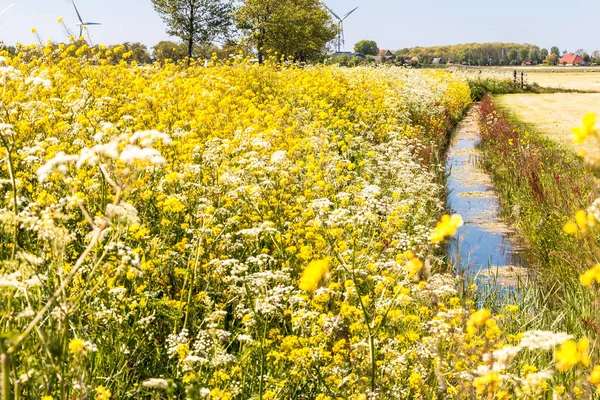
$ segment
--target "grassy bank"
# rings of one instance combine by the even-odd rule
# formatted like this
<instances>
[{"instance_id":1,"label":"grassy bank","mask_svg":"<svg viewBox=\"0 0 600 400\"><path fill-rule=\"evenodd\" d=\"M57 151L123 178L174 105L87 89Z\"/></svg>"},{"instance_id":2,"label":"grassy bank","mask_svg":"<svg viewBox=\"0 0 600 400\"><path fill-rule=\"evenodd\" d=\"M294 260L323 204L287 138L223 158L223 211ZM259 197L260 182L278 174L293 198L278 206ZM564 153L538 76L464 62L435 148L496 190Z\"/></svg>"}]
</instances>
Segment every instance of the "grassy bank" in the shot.
<instances>
[{"instance_id":1,"label":"grassy bank","mask_svg":"<svg viewBox=\"0 0 600 400\"><path fill-rule=\"evenodd\" d=\"M575 155L552 141L535 132L531 128L496 108L490 97L486 96L482 101L480 119L484 168L491 174L503 204L503 215L517 230L527 243L526 257L529 265L536 273L536 286L531 289L529 298L536 312L535 318L525 322L540 328L565 330L573 334L590 334L594 327L588 322L598 320L598 313L588 290L580 286L578 276L592 265L594 244L563 234L564 223L579 210L591 204L597 196L593 176Z\"/></svg>"},{"instance_id":2,"label":"grassy bank","mask_svg":"<svg viewBox=\"0 0 600 400\"><path fill-rule=\"evenodd\" d=\"M470 87L472 99L478 101L482 99L485 94L495 95L516 94L543 94L566 93L597 93L598 91L595 85L595 81L593 77L587 80L583 79L572 82L568 80L562 79L555 80L549 79L538 81L531 80L526 75L522 84L520 72L515 78L505 72L501 72L492 70L460 70L453 73L456 75L461 76L466 80Z\"/></svg>"}]
</instances>

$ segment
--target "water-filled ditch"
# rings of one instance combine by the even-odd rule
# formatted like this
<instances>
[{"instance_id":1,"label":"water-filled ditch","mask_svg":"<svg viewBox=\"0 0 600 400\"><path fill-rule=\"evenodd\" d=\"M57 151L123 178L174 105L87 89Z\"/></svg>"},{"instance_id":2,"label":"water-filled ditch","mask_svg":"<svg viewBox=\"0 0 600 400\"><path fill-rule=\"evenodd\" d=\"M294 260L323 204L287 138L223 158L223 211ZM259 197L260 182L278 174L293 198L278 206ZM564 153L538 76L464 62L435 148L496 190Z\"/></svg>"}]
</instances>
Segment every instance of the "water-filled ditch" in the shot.
<instances>
[{"instance_id":1,"label":"water-filled ditch","mask_svg":"<svg viewBox=\"0 0 600 400\"><path fill-rule=\"evenodd\" d=\"M490 178L479 166L479 153L476 147L479 140L478 129L478 107L476 104L456 128L447 154L446 169L448 174L447 185L449 194L448 205L452 212L460 214L465 223L458 231L456 237L450 245L449 254L458 273L475 281L478 285L500 287L501 292L511 291L518 286L519 280L525 278L526 272L520 259L513 232L500 218L500 204Z\"/></svg>"}]
</instances>

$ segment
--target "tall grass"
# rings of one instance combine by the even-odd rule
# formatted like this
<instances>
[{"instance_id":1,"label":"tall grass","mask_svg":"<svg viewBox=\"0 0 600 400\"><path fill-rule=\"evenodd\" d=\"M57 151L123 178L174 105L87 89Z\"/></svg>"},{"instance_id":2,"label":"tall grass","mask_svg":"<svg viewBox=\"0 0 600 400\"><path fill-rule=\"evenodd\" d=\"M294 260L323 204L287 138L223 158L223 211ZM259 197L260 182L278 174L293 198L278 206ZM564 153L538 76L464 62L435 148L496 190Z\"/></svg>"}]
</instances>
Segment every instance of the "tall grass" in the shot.
<instances>
[{"instance_id":1,"label":"tall grass","mask_svg":"<svg viewBox=\"0 0 600 400\"><path fill-rule=\"evenodd\" d=\"M492 177L501 199L503 217L515 227L524 240L526 246L525 257L536 278L534 286L526 289L524 298L529 303L528 307L536 312L536 316L523 324L532 327L567 331L573 334L595 334L592 321L598 321L599 314L589 290L579 285L578 276L596 261L594 251L596 244L563 234L563 225L576 211L589 205L598 195L593 175L574 154L535 132L528 126L507 115L495 107L490 96L485 96L481 103L480 113L482 160L483 167Z\"/></svg>"},{"instance_id":2,"label":"tall grass","mask_svg":"<svg viewBox=\"0 0 600 400\"><path fill-rule=\"evenodd\" d=\"M519 78L516 82L510 78L494 76L479 76L467 75L467 79L471 92L471 96L473 100L478 101L482 100L486 94L491 95L516 94L521 93L531 93L535 94L550 93L595 93L593 91L574 89L569 89L550 87L544 87L535 82L526 84L522 86Z\"/></svg>"}]
</instances>

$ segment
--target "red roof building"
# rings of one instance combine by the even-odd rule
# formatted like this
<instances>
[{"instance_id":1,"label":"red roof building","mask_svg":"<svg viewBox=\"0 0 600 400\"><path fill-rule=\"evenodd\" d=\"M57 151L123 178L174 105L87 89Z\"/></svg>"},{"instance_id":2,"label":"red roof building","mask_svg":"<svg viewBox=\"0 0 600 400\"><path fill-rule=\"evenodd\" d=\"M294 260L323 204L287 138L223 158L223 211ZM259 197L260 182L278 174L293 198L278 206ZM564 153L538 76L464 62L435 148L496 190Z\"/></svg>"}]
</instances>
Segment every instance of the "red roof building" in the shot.
<instances>
[{"instance_id":1,"label":"red roof building","mask_svg":"<svg viewBox=\"0 0 600 400\"><path fill-rule=\"evenodd\" d=\"M568 65L572 66L585 64L585 61L579 56L575 54L571 53L566 53L559 61L559 65Z\"/></svg>"}]
</instances>

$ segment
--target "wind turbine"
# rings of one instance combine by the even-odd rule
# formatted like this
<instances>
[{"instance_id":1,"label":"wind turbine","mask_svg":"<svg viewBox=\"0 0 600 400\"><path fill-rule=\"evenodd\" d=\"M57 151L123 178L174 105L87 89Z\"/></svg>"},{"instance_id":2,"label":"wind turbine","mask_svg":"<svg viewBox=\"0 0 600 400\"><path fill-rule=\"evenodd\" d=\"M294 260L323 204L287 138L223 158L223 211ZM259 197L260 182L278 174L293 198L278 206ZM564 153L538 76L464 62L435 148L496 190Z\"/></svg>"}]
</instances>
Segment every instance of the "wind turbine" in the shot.
<instances>
[{"instance_id":1,"label":"wind turbine","mask_svg":"<svg viewBox=\"0 0 600 400\"><path fill-rule=\"evenodd\" d=\"M84 22L74 2L74 0L71 0L77 14L78 18L80 22L75 25L80 27L80 32L79 36L80 38L83 34L83 30L86 26L91 25L102 25L102 23L90 22Z\"/></svg>"},{"instance_id":2,"label":"wind turbine","mask_svg":"<svg viewBox=\"0 0 600 400\"><path fill-rule=\"evenodd\" d=\"M331 13L338 22L339 31L337 41L337 53L341 52L342 49L345 44L345 40L343 26L343 21L349 16L356 11L359 7L354 8L354 9L347 13L342 17L339 17L335 12L325 5L324 5L327 10Z\"/></svg>"}]
</instances>

